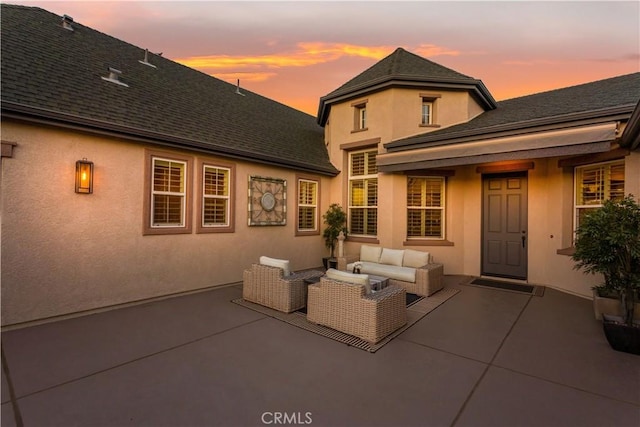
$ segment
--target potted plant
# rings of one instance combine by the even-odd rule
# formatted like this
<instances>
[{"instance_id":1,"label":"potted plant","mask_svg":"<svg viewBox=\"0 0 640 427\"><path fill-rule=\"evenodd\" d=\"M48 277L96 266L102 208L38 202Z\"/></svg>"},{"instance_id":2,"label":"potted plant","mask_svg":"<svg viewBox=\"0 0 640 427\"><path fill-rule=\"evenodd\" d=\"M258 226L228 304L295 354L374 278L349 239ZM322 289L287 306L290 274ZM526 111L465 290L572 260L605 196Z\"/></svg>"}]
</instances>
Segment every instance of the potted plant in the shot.
<instances>
[{"instance_id":1,"label":"potted plant","mask_svg":"<svg viewBox=\"0 0 640 427\"><path fill-rule=\"evenodd\" d=\"M324 223L326 226L323 232L323 237L325 242L325 246L330 250L330 257L323 258L324 267L329 269L330 261L335 259L335 249L338 237L341 231L343 232L346 237L348 231L346 225L347 219L347 215L339 204L333 202L329 207L323 216Z\"/></svg>"},{"instance_id":2,"label":"potted plant","mask_svg":"<svg viewBox=\"0 0 640 427\"><path fill-rule=\"evenodd\" d=\"M631 194L621 199L605 201L604 206L585 215L576 231L575 250L572 258L576 263L574 269L584 269L585 273L594 274L603 274L604 284L596 287L597 291L612 293L618 297L621 316L603 314L603 325L606 337L613 348L617 350L640 354L640 324L634 322L634 308L640 292L640 207Z\"/></svg>"}]
</instances>

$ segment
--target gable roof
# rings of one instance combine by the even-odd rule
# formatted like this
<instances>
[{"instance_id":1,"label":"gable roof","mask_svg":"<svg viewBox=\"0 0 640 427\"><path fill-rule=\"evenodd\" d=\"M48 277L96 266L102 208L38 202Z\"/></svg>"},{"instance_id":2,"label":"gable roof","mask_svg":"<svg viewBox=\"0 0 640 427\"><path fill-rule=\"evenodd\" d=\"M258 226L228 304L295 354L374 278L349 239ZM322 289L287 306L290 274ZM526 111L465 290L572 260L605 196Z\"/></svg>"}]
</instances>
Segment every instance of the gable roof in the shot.
<instances>
[{"instance_id":1,"label":"gable roof","mask_svg":"<svg viewBox=\"0 0 640 427\"><path fill-rule=\"evenodd\" d=\"M628 118L640 98L640 72L573 86L539 93L498 102L496 109L485 112L470 121L442 129L388 143L384 145L390 152L466 141L472 139L484 139L493 137L526 133L538 128L557 128L565 126L569 123L584 122L594 123L619 119Z\"/></svg>"},{"instance_id":2,"label":"gable roof","mask_svg":"<svg viewBox=\"0 0 640 427\"><path fill-rule=\"evenodd\" d=\"M1 99L3 116L46 120L57 124L110 133L175 148L181 148L327 175L335 175L339 172L330 162L324 142L324 133L314 117L244 89L237 95L235 86L150 52L146 60L154 66L144 64L145 50L72 21L73 31L63 28L62 17L39 8L1 4ZM110 67L122 71L119 80L127 86L108 81Z\"/></svg>"},{"instance_id":3,"label":"gable roof","mask_svg":"<svg viewBox=\"0 0 640 427\"><path fill-rule=\"evenodd\" d=\"M465 75L407 51L398 47L395 51L330 93L320 98L318 114L318 123L324 125L327 121L331 104L342 101L393 86L427 86L468 90L485 109L495 108L495 101L487 89L481 81Z\"/></svg>"}]
</instances>

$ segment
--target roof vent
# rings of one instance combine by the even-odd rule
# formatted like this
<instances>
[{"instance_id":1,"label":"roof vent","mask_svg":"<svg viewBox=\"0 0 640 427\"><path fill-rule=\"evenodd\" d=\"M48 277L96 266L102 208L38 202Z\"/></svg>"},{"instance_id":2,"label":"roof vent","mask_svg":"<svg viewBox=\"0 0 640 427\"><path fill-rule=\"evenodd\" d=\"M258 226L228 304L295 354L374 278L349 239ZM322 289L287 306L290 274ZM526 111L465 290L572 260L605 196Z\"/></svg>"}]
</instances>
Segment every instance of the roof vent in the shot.
<instances>
[{"instance_id":1,"label":"roof vent","mask_svg":"<svg viewBox=\"0 0 640 427\"><path fill-rule=\"evenodd\" d=\"M240 90L240 86L239 79L237 79L237 86L236 91L235 93L242 96L245 96L245 94L243 94Z\"/></svg>"},{"instance_id":2,"label":"roof vent","mask_svg":"<svg viewBox=\"0 0 640 427\"><path fill-rule=\"evenodd\" d=\"M128 85L120 81L119 78L122 73L120 70L115 69L111 67L109 67L109 76L107 77L102 77L103 80L118 84L126 87L130 87Z\"/></svg>"},{"instance_id":3,"label":"roof vent","mask_svg":"<svg viewBox=\"0 0 640 427\"><path fill-rule=\"evenodd\" d=\"M158 68L156 66L148 62L148 53L149 53L148 49L145 49L145 51L144 60L139 60L140 63L154 68Z\"/></svg>"},{"instance_id":4,"label":"roof vent","mask_svg":"<svg viewBox=\"0 0 640 427\"><path fill-rule=\"evenodd\" d=\"M73 18L65 14L62 18L62 24L63 28L68 30L70 31L74 31L72 24L74 22Z\"/></svg>"}]
</instances>

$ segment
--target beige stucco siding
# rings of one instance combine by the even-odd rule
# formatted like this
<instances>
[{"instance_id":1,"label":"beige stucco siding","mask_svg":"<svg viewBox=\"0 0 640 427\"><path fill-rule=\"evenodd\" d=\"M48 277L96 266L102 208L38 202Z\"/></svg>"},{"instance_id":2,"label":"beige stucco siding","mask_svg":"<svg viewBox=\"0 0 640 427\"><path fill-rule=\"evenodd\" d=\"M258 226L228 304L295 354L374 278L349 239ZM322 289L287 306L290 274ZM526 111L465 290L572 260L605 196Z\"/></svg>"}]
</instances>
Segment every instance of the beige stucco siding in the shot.
<instances>
[{"instance_id":1,"label":"beige stucco siding","mask_svg":"<svg viewBox=\"0 0 640 427\"><path fill-rule=\"evenodd\" d=\"M409 89L395 88L380 92L373 93L338 104L332 105L329 124L325 128L325 138L327 142L339 141L339 144L356 142L370 138L379 138L383 144L387 142L412 136L439 129L467 121L483 112L482 108L466 91L445 91L437 89L431 90L427 88L419 89ZM434 127L428 127L420 126L423 95L435 97ZM367 131L354 131L354 104L359 104L366 101L367 117Z\"/></svg>"},{"instance_id":2,"label":"beige stucco siding","mask_svg":"<svg viewBox=\"0 0 640 427\"><path fill-rule=\"evenodd\" d=\"M476 165L455 168L455 175L447 178L446 225L446 239L451 245L442 246L439 242L416 244L406 240L406 174L379 174L379 224L378 237L379 245L398 249L411 248L431 252L436 261L444 264L446 274L461 274L477 276L481 274L482 242L482 175L476 171ZM573 210L574 178L572 169L564 170L558 166L559 158L535 159L534 168L528 171L528 283L547 286L580 296L591 297L591 287L602 282L600 277L585 274L573 268L574 264L570 256L557 253L571 246L573 235ZM640 153L632 153L625 157L626 173L625 192L640 195ZM358 253L361 242L348 242L345 249L349 255Z\"/></svg>"},{"instance_id":3,"label":"beige stucco siding","mask_svg":"<svg viewBox=\"0 0 640 427\"><path fill-rule=\"evenodd\" d=\"M226 159L236 166L235 232L196 234L195 230L189 234L143 236L145 146L122 140L3 121L3 140L17 143L12 158L2 158L2 278L2 322L3 326L240 281L243 270L262 255L290 259L294 271L319 266L326 250L320 236L295 236L296 172ZM247 225L247 185L249 174L287 179L287 226L251 227ZM86 157L95 164L94 193L89 196L74 193L75 161ZM329 204L329 179L320 177L321 212ZM194 158L215 161L216 158L187 152ZM193 222L197 219L193 198Z\"/></svg>"}]
</instances>

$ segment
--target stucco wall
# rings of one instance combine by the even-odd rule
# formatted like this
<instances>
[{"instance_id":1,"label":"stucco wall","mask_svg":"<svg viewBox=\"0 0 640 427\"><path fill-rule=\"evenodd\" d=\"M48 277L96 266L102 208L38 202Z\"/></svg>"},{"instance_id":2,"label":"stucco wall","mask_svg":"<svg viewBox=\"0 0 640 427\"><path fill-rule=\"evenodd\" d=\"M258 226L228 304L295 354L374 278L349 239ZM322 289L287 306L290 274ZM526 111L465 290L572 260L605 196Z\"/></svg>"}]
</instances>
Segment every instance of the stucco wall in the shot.
<instances>
[{"instance_id":1,"label":"stucco wall","mask_svg":"<svg viewBox=\"0 0 640 427\"><path fill-rule=\"evenodd\" d=\"M2 322L3 326L160 296L241 281L243 270L262 255L290 259L294 270L318 267L327 252L320 235L295 237L296 172L260 165L231 161L236 165L235 232L198 234L194 231L190 234L144 236L142 232L143 216L145 147L137 143L45 127L38 127L4 121L2 126L3 140L17 143L13 158L2 158L2 278ZM251 227L247 226L247 183L249 174L287 179L287 226ZM85 157L95 163L94 193L89 196L74 193L75 161ZM329 180L320 176L320 215L329 204ZM211 160L215 158L189 153L196 158Z\"/></svg>"},{"instance_id":2,"label":"stucco wall","mask_svg":"<svg viewBox=\"0 0 640 427\"><path fill-rule=\"evenodd\" d=\"M330 120L330 125L325 128L327 140L336 141L340 144L359 141L370 138L380 138L382 143L423 133L464 122L480 114L483 110L467 92L461 91L445 91L438 89L402 89L396 88L363 96L331 107ZM421 94L439 95L435 102L435 123L440 127L426 127L420 126L422 102ZM354 108L351 104L367 100L367 131L354 132Z\"/></svg>"},{"instance_id":3,"label":"stucco wall","mask_svg":"<svg viewBox=\"0 0 640 427\"><path fill-rule=\"evenodd\" d=\"M591 287L602 282L601 277L586 274L573 268L575 264L568 255L559 254L558 251L570 247L573 236L573 203L574 181L572 169L564 170L558 167L558 158L535 159L534 168L528 171L528 283L547 286L588 298L592 295ZM436 261L445 264L445 274L481 275L481 245L482 175L476 171L476 165L455 168L455 175L447 178L446 240L453 244L449 246L431 245L412 245L406 242L406 176L402 174L379 174L379 244L385 247L418 249L432 253ZM626 158L626 174L625 191L637 196L640 192L640 153L632 153ZM347 242L347 254L358 254L361 242Z\"/></svg>"}]
</instances>

